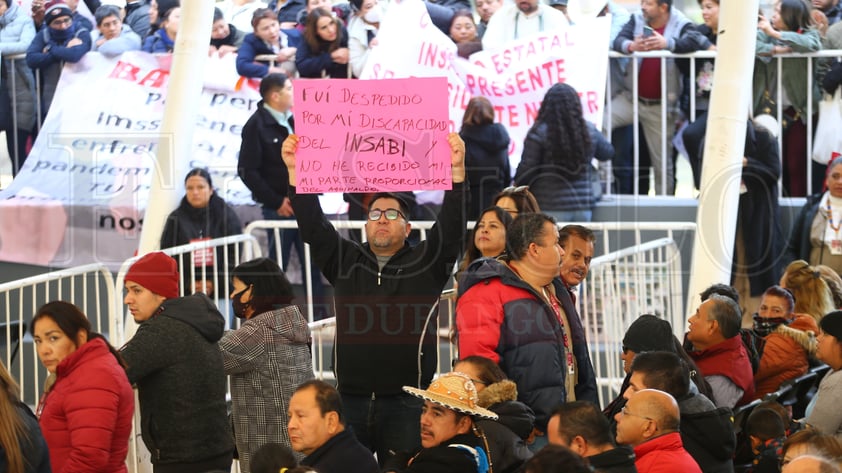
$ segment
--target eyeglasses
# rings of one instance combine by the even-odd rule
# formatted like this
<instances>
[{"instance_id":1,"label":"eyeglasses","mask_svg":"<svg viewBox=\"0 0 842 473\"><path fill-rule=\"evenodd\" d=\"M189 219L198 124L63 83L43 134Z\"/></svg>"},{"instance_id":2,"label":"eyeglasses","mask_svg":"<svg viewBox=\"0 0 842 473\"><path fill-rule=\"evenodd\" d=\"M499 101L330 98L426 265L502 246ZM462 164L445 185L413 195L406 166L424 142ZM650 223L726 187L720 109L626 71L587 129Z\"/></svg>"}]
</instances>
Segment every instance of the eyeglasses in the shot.
<instances>
[{"instance_id":1,"label":"eyeglasses","mask_svg":"<svg viewBox=\"0 0 842 473\"><path fill-rule=\"evenodd\" d=\"M641 418L649 421L653 421L654 419L653 418L640 415L629 412L626 406L625 406L621 409L621 413L625 416L632 416Z\"/></svg>"},{"instance_id":2,"label":"eyeglasses","mask_svg":"<svg viewBox=\"0 0 842 473\"><path fill-rule=\"evenodd\" d=\"M385 214L387 220L392 221L396 220L399 216L405 220L407 220L404 214L400 211L396 209L391 208L383 210L375 208L370 210L368 214L369 221L376 221L380 220L381 216Z\"/></svg>"}]
</instances>

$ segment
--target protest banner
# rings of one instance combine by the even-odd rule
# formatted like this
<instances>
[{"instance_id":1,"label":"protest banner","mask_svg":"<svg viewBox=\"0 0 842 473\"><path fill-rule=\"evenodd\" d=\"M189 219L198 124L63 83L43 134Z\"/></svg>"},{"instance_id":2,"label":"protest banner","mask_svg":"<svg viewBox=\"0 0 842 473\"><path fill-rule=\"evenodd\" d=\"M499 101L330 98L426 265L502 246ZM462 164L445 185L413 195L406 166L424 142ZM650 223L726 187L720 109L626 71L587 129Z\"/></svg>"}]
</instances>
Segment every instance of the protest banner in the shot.
<instances>
[{"instance_id":1,"label":"protest banner","mask_svg":"<svg viewBox=\"0 0 842 473\"><path fill-rule=\"evenodd\" d=\"M568 27L513 41L499 50L481 51L466 59L457 57L454 42L432 24L422 2L406 1L391 3L384 17L378 36L378 44L371 52L361 78L422 77L443 76L448 80L451 131L459 131L465 108L473 95L480 95L489 99L495 109L497 122L505 125L511 138L510 157L512 172L517 169L524 139L536 116L545 92L556 82L565 82L576 88L582 98L585 117L601 129L607 72L610 26L610 17L586 18Z\"/></svg>"},{"instance_id":2,"label":"protest banner","mask_svg":"<svg viewBox=\"0 0 842 473\"><path fill-rule=\"evenodd\" d=\"M167 145L168 139L160 135L171 58L132 51L114 59L90 52L79 63L66 65L48 115L20 174L0 195L0 260L58 266L71 266L93 262L117 265L133 254L137 246L157 151ZM208 167L220 196L233 205L251 205L251 193L240 181L236 170L241 128L260 100L256 82L242 81L235 71L234 57L209 59L205 76L214 81L203 89L203 107L198 111L193 154L178 158L188 160L187 167ZM183 176L174 176L174 181L165 185L183 194Z\"/></svg>"},{"instance_id":3,"label":"protest banner","mask_svg":"<svg viewBox=\"0 0 842 473\"><path fill-rule=\"evenodd\" d=\"M356 80L299 80L294 82L296 124L299 143L296 157L297 193L405 191L424 189L447 189L451 188L450 167L450 152L447 140L449 126L446 101L447 83L445 78L418 78L414 79Z\"/></svg>"},{"instance_id":4,"label":"protest banner","mask_svg":"<svg viewBox=\"0 0 842 473\"><path fill-rule=\"evenodd\" d=\"M169 139L159 136L171 57L130 52L112 59L90 52L78 64L66 64L49 113L23 169L9 187L0 192L0 260L63 267L100 262L116 267L136 251L156 153ZM569 28L518 40L497 51L483 51L466 60L456 56L456 45L432 24L422 1L406 0L392 3L381 23L377 46L373 48L363 74L364 79L446 78L448 129L435 132L459 131L464 110L472 95L485 95L494 105L498 121L506 126L512 139L510 158L516 170L523 139L536 114L545 91L555 82L566 81L580 91L586 117L600 126L606 76L609 20L605 19L584 20ZM203 86L203 105L197 112L193 154L179 158L187 160L187 167L208 167L220 196L234 206L253 205L250 193L236 173L241 127L259 104L258 81L237 76L233 55L209 58ZM449 188L449 165L438 171L448 184L406 186L408 190ZM169 187L183 193L182 176L175 176ZM381 86L359 85L371 93ZM392 177L392 171L378 172L380 176ZM294 117L301 123L298 108Z\"/></svg>"}]
</instances>

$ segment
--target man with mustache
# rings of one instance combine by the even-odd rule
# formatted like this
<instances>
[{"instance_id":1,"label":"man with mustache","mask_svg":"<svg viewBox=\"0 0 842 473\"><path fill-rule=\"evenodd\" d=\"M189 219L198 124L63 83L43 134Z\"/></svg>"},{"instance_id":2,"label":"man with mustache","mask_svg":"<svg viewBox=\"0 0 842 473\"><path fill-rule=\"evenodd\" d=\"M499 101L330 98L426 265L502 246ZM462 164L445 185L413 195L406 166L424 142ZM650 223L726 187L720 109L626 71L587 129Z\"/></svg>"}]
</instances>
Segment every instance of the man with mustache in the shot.
<instances>
[{"instance_id":1,"label":"man with mustache","mask_svg":"<svg viewBox=\"0 0 842 473\"><path fill-rule=\"evenodd\" d=\"M456 312L460 357L478 355L494 360L518 388L518 400L528 405L536 414L535 425L538 432L545 432L549 418L559 404L577 399L597 402L595 378L582 325L569 294L558 275L564 252L559 243L557 227L552 217L539 213L526 213L516 218L507 230L508 261L503 262L491 259L480 259L470 265L459 288L460 292ZM536 448L546 443L542 436L532 447Z\"/></svg>"},{"instance_id":2,"label":"man with mustache","mask_svg":"<svg viewBox=\"0 0 842 473\"><path fill-rule=\"evenodd\" d=\"M589 229L580 225L566 225L559 230L559 242L563 250L560 274L561 279L575 303L576 297L573 288L579 285L586 279L594 252L595 234Z\"/></svg>"}]
</instances>

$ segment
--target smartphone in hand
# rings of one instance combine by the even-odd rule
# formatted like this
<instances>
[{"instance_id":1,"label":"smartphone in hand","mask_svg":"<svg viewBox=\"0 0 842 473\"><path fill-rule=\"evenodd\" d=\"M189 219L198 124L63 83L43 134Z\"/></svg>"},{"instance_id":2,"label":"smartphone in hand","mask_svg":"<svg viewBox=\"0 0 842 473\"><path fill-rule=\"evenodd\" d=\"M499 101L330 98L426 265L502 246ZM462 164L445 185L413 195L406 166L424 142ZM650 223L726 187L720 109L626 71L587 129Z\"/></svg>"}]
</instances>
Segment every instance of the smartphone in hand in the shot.
<instances>
[{"instance_id":1,"label":"smartphone in hand","mask_svg":"<svg viewBox=\"0 0 842 473\"><path fill-rule=\"evenodd\" d=\"M654 35L654 31L651 27L647 26L644 26L643 29L643 36L644 38L648 38Z\"/></svg>"}]
</instances>

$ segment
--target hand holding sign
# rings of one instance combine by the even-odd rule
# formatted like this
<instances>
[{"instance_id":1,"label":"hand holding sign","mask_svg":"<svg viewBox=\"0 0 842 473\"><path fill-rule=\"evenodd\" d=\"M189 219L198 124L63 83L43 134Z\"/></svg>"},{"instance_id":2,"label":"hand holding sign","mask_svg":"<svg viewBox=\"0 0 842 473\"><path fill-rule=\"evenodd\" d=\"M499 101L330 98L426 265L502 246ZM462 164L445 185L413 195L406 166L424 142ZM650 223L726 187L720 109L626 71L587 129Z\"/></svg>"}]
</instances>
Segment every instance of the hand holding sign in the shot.
<instances>
[{"instance_id":1,"label":"hand holding sign","mask_svg":"<svg viewBox=\"0 0 842 473\"><path fill-rule=\"evenodd\" d=\"M297 135L296 147L288 149L289 157L294 159L297 193L435 190L451 188L451 168L454 160L464 161L464 145L460 142L449 143L447 134L452 125L448 117L447 80L443 77L360 81L356 80L295 80L295 112ZM447 160L455 143L460 151ZM464 170L460 179L464 180Z\"/></svg>"},{"instance_id":2,"label":"hand holding sign","mask_svg":"<svg viewBox=\"0 0 842 473\"><path fill-rule=\"evenodd\" d=\"M297 186L296 169L296 158L295 154L298 148L298 144L299 140L298 136L294 134L289 134L282 144L281 156L287 168L289 177L289 184L293 186Z\"/></svg>"},{"instance_id":3,"label":"hand holding sign","mask_svg":"<svg viewBox=\"0 0 842 473\"><path fill-rule=\"evenodd\" d=\"M465 167L464 163L465 155L465 144L458 133L452 132L448 136L448 140L451 150L451 163L452 181L455 183L459 183L465 181Z\"/></svg>"}]
</instances>

